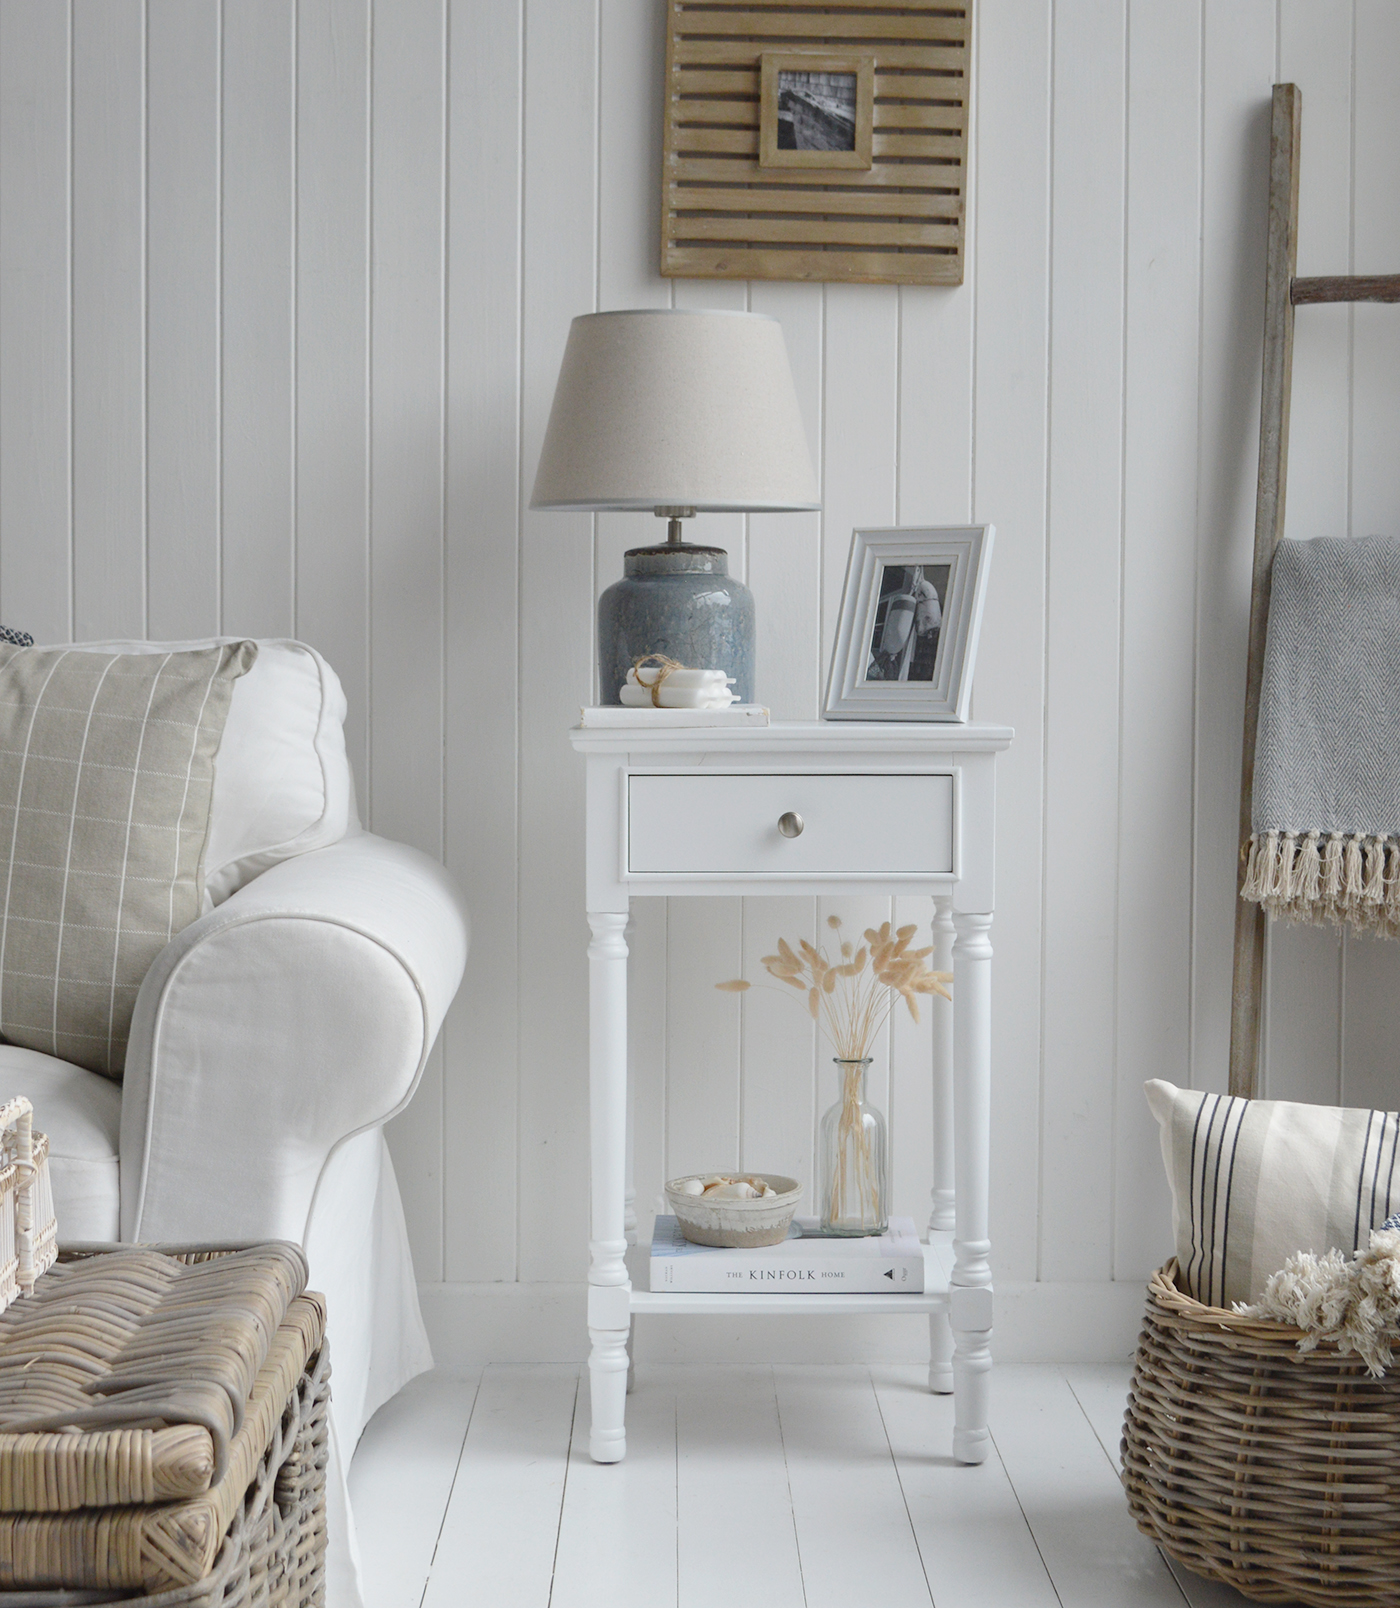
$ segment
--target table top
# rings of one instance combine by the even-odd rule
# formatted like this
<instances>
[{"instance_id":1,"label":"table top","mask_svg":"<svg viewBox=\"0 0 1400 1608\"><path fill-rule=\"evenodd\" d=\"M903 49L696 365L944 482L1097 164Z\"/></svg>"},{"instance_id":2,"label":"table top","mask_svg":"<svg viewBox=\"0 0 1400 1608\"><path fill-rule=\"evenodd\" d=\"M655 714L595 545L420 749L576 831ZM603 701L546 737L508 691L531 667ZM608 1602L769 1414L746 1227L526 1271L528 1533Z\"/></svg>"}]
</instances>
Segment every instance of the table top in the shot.
<instances>
[{"instance_id":1,"label":"table top","mask_svg":"<svg viewBox=\"0 0 1400 1608\"><path fill-rule=\"evenodd\" d=\"M851 753L889 753L998 752L1009 748L1015 734L1011 727L983 722L822 721L816 722L775 722L765 727L746 725L703 727L574 727L568 736L577 752L644 753L655 750L742 754L756 751Z\"/></svg>"}]
</instances>

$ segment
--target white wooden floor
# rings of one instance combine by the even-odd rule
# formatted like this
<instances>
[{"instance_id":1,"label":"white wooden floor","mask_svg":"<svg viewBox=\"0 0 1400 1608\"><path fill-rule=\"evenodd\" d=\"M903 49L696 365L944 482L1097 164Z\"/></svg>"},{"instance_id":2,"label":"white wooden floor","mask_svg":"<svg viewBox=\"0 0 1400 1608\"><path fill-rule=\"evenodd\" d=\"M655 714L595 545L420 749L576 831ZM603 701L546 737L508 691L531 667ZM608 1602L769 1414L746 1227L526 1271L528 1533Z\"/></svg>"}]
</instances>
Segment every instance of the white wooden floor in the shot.
<instances>
[{"instance_id":1,"label":"white wooden floor","mask_svg":"<svg viewBox=\"0 0 1400 1608\"><path fill-rule=\"evenodd\" d=\"M751 1367L642 1367L628 1407L628 1457L622 1465L596 1466L587 1458L587 1376L574 1366L492 1366L467 1379L425 1375L381 1411L367 1430L350 1472L371 1608L846 1608L870 1602L895 1608L1243 1608L1246 1598L1169 1568L1128 1517L1115 1469L1127 1366L1001 1366L994 1371L993 1456L978 1469L951 1461L952 1398L928 1395L919 1368Z\"/></svg>"}]
</instances>

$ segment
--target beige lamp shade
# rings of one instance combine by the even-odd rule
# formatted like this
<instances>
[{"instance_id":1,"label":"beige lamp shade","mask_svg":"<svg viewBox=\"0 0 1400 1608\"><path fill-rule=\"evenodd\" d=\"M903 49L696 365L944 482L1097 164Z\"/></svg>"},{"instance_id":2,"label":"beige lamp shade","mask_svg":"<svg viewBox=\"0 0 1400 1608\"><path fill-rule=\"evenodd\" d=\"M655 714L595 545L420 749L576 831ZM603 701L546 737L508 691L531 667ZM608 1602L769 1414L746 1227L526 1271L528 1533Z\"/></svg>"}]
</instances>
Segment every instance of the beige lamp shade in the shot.
<instances>
[{"instance_id":1,"label":"beige lamp shade","mask_svg":"<svg viewBox=\"0 0 1400 1608\"><path fill-rule=\"evenodd\" d=\"M590 314L572 320L531 499L532 508L646 510L664 507L714 511L781 511L820 507L817 487L780 325L764 315L712 311L654 310Z\"/></svg>"}]
</instances>

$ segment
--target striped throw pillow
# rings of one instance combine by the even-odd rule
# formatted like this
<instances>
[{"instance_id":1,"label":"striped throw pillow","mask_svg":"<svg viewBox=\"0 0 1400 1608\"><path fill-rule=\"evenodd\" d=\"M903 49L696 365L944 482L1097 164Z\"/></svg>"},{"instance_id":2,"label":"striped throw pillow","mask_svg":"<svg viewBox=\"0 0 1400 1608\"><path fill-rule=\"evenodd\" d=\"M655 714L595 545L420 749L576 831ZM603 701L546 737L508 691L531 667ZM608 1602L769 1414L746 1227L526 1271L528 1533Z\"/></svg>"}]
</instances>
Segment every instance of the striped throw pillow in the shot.
<instances>
[{"instance_id":1,"label":"striped throw pillow","mask_svg":"<svg viewBox=\"0 0 1400 1608\"><path fill-rule=\"evenodd\" d=\"M152 963L171 938L201 913L202 859L209 826L214 764L235 681L255 660L257 644L237 641L193 650L143 654L0 645L0 1037L109 1076L120 1078L137 991Z\"/></svg>"},{"instance_id":2,"label":"striped throw pillow","mask_svg":"<svg viewBox=\"0 0 1400 1608\"><path fill-rule=\"evenodd\" d=\"M1213 1307L1259 1300L1268 1277L1296 1251L1324 1252L1334 1247L1351 1252L1400 1207L1400 1114L1243 1098L1179 1089L1163 1080L1146 1083L1147 1100L1160 1126L1161 1145L1172 1194L1176 1254L1186 1292Z\"/></svg>"}]
</instances>

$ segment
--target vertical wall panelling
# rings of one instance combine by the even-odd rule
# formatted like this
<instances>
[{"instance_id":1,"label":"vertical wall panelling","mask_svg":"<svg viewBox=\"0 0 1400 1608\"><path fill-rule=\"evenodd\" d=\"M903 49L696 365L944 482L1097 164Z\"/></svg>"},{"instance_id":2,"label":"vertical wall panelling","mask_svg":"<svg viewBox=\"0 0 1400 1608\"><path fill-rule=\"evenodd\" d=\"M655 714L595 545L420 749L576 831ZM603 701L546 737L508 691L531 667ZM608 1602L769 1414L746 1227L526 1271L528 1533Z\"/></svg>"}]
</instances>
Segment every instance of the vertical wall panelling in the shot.
<instances>
[{"instance_id":1,"label":"vertical wall panelling","mask_svg":"<svg viewBox=\"0 0 1400 1608\"><path fill-rule=\"evenodd\" d=\"M371 75L372 157L370 648L371 761L368 782L370 822L376 830L440 856L443 830L442 757L444 480L446 17L445 0L403 0L393 7L393 24L374 27ZM444 1135L441 1043L424 1072L419 1098L395 1127L394 1153L416 1232L413 1249L442 1277Z\"/></svg>"},{"instance_id":2,"label":"vertical wall panelling","mask_svg":"<svg viewBox=\"0 0 1400 1608\"><path fill-rule=\"evenodd\" d=\"M253 636L290 636L293 622L294 419L295 219L295 9L292 0L247 0L223 7L222 202L222 500L223 630Z\"/></svg>"},{"instance_id":3,"label":"vertical wall panelling","mask_svg":"<svg viewBox=\"0 0 1400 1608\"><path fill-rule=\"evenodd\" d=\"M1053 46L1052 229L1047 607L1045 832L1048 843L1078 842L1080 853L1047 853L1044 869L1043 1178L1041 1273L1046 1279L1107 1279L1111 1271L1112 1172L1101 1164L1113 1140L1118 839L1122 408L1123 404L1123 256L1126 0L1100 0L1055 10Z\"/></svg>"},{"instance_id":4,"label":"vertical wall panelling","mask_svg":"<svg viewBox=\"0 0 1400 1608\"><path fill-rule=\"evenodd\" d=\"M1201 351L1197 560L1196 772L1193 937L1193 1081L1196 1087L1224 1089L1227 1079L1244 673L1255 499L1270 101L1275 69L1275 0L1219 0L1205 6L1202 111L1203 148Z\"/></svg>"},{"instance_id":5,"label":"vertical wall panelling","mask_svg":"<svg viewBox=\"0 0 1400 1608\"><path fill-rule=\"evenodd\" d=\"M517 796L513 755L517 745L519 449L521 9L497 0L454 0L450 15L448 315L445 784L447 861L466 889L474 926L473 962L446 1029L445 1132L454 1160L445 1173L445 1259L449 1281L515 1278L518 1030L514 1001L521 996L516 914Z\"/></svg>"},{"instance_id":6,"label":"vertical wall panelling","mask_svg":"<svg viewBox=\"0 0 1400 1608\"><path fill-rule=\"evenodd\" d=\"M830 656L851 534L854 528L894 524L896 478L897 424L898 290L894 286L826 285L822 467L823 540L827 561L824 567L822 607L822 657Z\"/></svg>"},{"instance_id":7,"label":"vertical wall panelling","mask_svg":"<svg viewBox=\"0 0 1400 1608\"><path fill-rule=\"evenodd\" d=\"M932 1088L932 1024L935 1014L950 1007L934 996L919 1000L920 1022L914 1023L901 1000L891 1016L888 1083L885 1096L890 1135L891 1175L890 1210L913 1219L921 1233L928 1224L931 1204L933 1111ZM895 900L891 920L897 927L912 922L919 928L913 947L924 948L932 944L933 899L910 897Z\"/></svg>"},{"instance_id":8,"label":"vertical wall panelling","mask_svg":"<svg viewBox=\"0 0 1400 1608\"><path fill-rule=\"evenodd\" d=\"M569 749L566 733L592 689L593 520L588 514L522 512L519 582L520 832L519 912L521 952L519 1134L519 1277L526 1280L578 1280L586 1264L587 1211L560 1212L559 1201L587 1201L587 929L583 908L583 768ZM528 500L570 319L596 305L597 85L598 14L596 0L578 0L566 7L526 7L520 483Z\"/></svg>"},{"instance_id":9,"label":"vertical wall panelling","mask_svg":"<svg viewBox=\"0 0 1400 1608\"><path fill-rule=\"evenodd\" d=\"M1189 1085L1193 715L1195 639L1195 542L1200 264L1201 5L1162 7L1153 0L1131 0L1129 15L1124 401L1122 636L1116 1033L1117 1085L1114 1147L1115 1277L1137 1280L1162 1263L1170 1241L1170 1216L1155 1126L1142 1095L1142 1082L1154 1076Z\"/></svg>"},{"instance_id":10,"label":"vertical wall panelling","mask_svg":"<svg viewBox=\"0 0 1400 1608\"><path fill-rule=\"evenodd\" d=\"M714 983L738 976L744 962L742 927L743 902L736 897L670 900L667 922L667 1022L666 1165L671 1177L703 1169L739 1166L741 1087L741 1004L733 995L716 991Z\"/></svg>"},{"instance_id":11,"label":"vertical wall panelling","mask_svg":"<svg viewBox=\"0 0 1400 1608\"><path fill-rule=\"evenodd\" d=\"M1352 0L1286 0L1280 10L1279 79L1304 84L1298 270L1304 276L1351 272ZM1295 322L1286 529L1289 538L1347 534L1350 470L1350 382L1352 310L1343 304L1306 309ZM1272 1098L1337 1099L1340 1081L1341 938L1331 929L1275 924L1270 933L1264 1045L1264 1089Z\"/></svg>"},{"instance_id":12,"label":"vertical wall panelling","mask_svg":"<svg viewBox=\"0 0 1400 1608\"><path fill-rule=\"evenodd\" d=\"M1379 0L1357 0L1356 15L1355 84L1355 273L1400 272L1400 219L1395 202L1400 189L1400 86L1394 66L1400 57L1400 10ZM1400 308L1359 304L1355 310L1352 488L1352 535L1400 534L1400 457L1394 447L1400 424ZM1396 1041L1400 1015L1400 944L1375 940L1348 940L1346 952L1345 1046L1342 1091L1345 1102L1394 1108L1397 1103Z\"/></svg>"},{"instance_id":13,"label":"vertical wall panelling","mask_svg":"<svg viewBox=\"0 0 1400 1608\"><path fill-rule=\"evenodd\" d=\"M371 12L368 0L300 0L297 11L296 156L296 237L297 289L296 374L295 634L317 647L337 670L348 698L347 747L365 802L368 788L369 640L369 174L369 61Z\"/></svg>"},{"instance_id":14,"label":"vertical wall panelling","mask_svg":"<svg viewBox=\"0 0 1400 1608\"><path fill-rule=\"evenodd\" d=\"M220 21L218 0L151 0L147 8L147 382L146 386L148 630L153 637L173 639L217 633L219 616L219 219Z\"/></svg>"},{"instance_id":15,"label":"vertical wall panelling","mask_svg":"<svg viewBox=\"0 0 1400 1608\"><path fill-rule=\"evenodd\" d=\"M818 1036L799 991L771 979L761 967L762 956L774 954L779 934L795 947L800 937L815 944L832 935L817 928L816 899L795 898L753 898L744 901L742 975L757 985L740 998L727 995L743 1034L739 1165L745 1168L795 1177L808 1187L798 1210L806 1215L817 1211L812 1145L815 1117L823 1098L831 1103L830 1050Z\"/></svg>"},{"instance_id":16,"label":"vertical wall panelling","mask_svg":"<svg viewBox=\"0 0 1400 1608\"><path fill-rule=\"evenodd\" d=\"M972 450L971 383L973 315L973 286L970 281L959 287L907 286L899 287L899 432L895 519L902 525L958 524L970 519Z\"/></svg>"},{"instance_id":17,"label":"vertical wall panelling","mask_svg":"<svg viewBox=\"0 0 1400 1608\"><path fill-rule=\"evenodd\" d=\"M1044 760L1045 528L1047 431L1050 76L1049 8L984 6L977 12L977 84L974 118L979 195L972 269L976 282L974 519L995 524L997 532L977 667L976 715L1015 726L1018 739L998 767L997 913L990 936L995 956L997 1007L993 1046L992 1244L999 1278L1035 1278L1035 1223L1038 1216L1040 1093L1042 810Z\"/></svg>"},{"instance_id":18,"label":"vertical wall panelling","mask_svg":"<svg viewBox=\"0 0 1400 1608\"><path fill-rule=\"evenodd\" d=\"M144 135L145 43L144 10L123 0L91 0L74 8L72 23L72 386L72 495L75 635L79 639L144 635L145 626L145 434Z\"/></svg>"},{"instance_id":19,"label":"vertical wall panelling","mask_svg":"<svg viewBox=\"0 0 1400 1608\"><path fill-rule=\"evenodd\" d=\"M703 516L688 534L724 545L758 599L758 696L783 720L818 716L852 527L984 520L998 527L973 708L1018 730L1000 773L992 1229L998 1282L1137 1283L1166 1250L1170 1220L1143 1079L1224 1086L1243 652L1254 500L1269 93L1276 75L1303 87L1302 272L1400 268L1400 16L1391 0L1065 0L978 8L966 285L955 288L664 280L657 271L664 6L641 0L0 0L0 618L46 638L296 632L327 653L348 691L348 741L370 825L445 858L466 889L475 929L468 975L414 1101L390 1133L420 1275L461 1319L451 1344L574 1356L587 1231L587 975L582 866L582 772L564 734L592 693L595 595L659 529L645 516L529 513L526 504L570 318L598 307L746 307L781 320L824 495L820 514ZM815 1178L815 1122L836 1093L831 1054L793 996L717 994L715 981L760 970L779 933L831 942L824 918L929 922L931 900L853 901L821 899L636 901L629 938L636 1201L642 1237L666 1176L731 1163ZM1395 531L1400 314L1311 308L1297 324L1289 533ZM1265 1074L1275 1096L1392 1105L1400 947L1283 930L1272 935ZM898 1016L876 1046L869 1090L891 1117L894 1209L926 1222L931 1168L930 1027ZM476 1294L500 1284L488 1311L517 1314L488 1341ZM822 1347L904 1344L854 1326Z\"/></svg>"},{"instance_id":20,"label":"vertical wall panelling","mask_svg":"<svg viewBox=\"0 0 1400 1608\"><path fill-rule=\"evenodd\" d=\"M821 645L820 581L823 569L821 513L814 511L749 516L747 582L754 594L756 615L756 697L780 720L816 719L825 688L825 662ZM815 468L821 473L823 374L823 292L819 285L754 282L750 287L750 311L779 319ZM830 561L844 567L844 556L838 541Z\"/></svg>"},{"instance_id":21,"label":"vertical wall panelling","mask_svg":"<svg viewBox=\"0 0 1400 1608\"><path fill-rule=\"evenodd\" d=\"M49 0L20 0L0 7L0 619L31 631L41 643L67 640L71 635L69 190L70 68L69 7Z\"/></svg>"}]
</instances>

